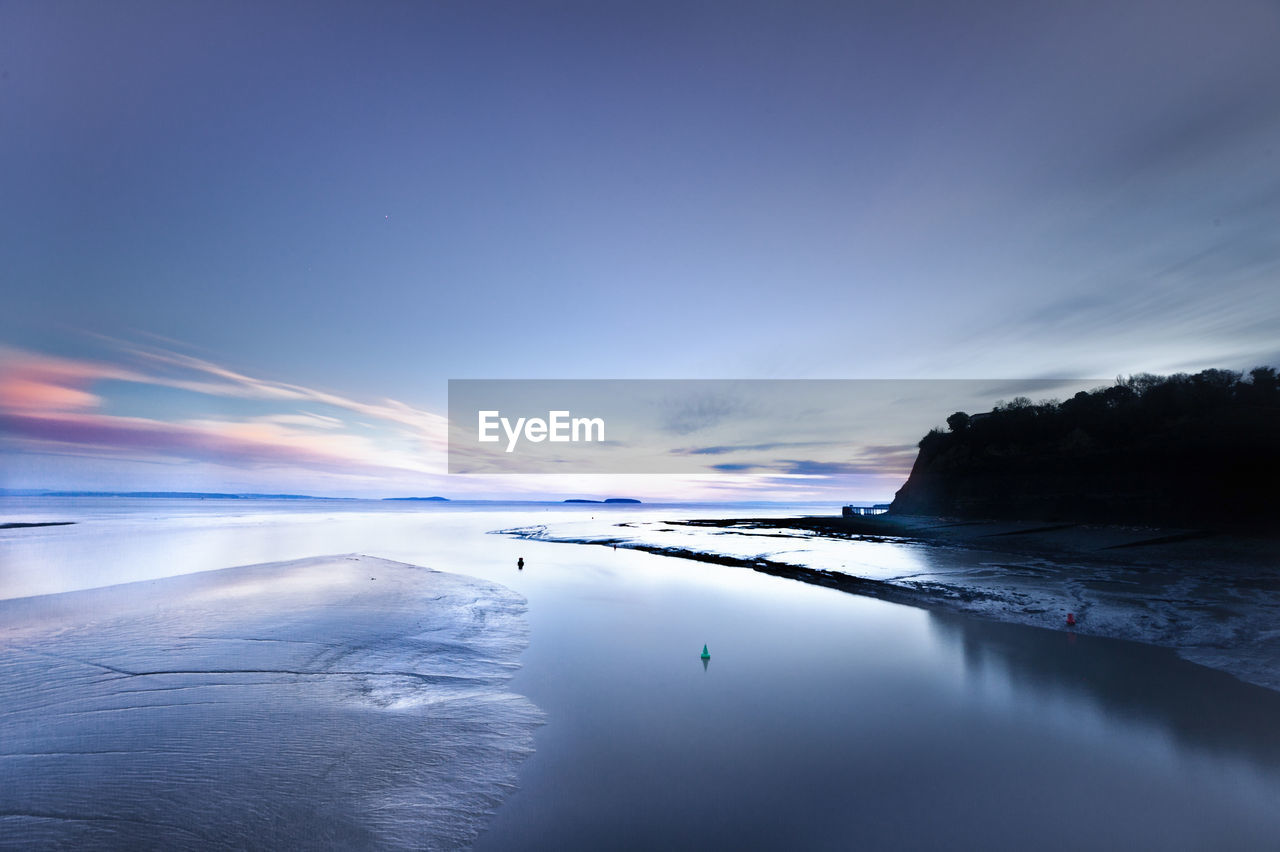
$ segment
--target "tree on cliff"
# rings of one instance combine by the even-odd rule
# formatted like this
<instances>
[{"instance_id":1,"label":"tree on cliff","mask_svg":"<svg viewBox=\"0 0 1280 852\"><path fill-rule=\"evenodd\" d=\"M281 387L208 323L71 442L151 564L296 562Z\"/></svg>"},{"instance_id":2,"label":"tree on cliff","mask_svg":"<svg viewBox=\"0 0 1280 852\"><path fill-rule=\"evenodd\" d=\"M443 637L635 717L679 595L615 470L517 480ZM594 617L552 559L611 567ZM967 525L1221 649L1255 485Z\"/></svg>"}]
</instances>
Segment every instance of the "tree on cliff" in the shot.
<instances>
[{"instance_id":1,"label":"tree on cliff","mask_svg":"<svg viewBox=\"0 0 1280 852\"><path fill-rule=\"evenodd\" d=\"M1067 400L1035 403L1024 397L997 404L990 413L975 417L959 411L947 418L948 432L934 429L920 441L920 451L910 477L893 502L894 512L1189 525L1271 523L1271 496L1280 471L1280 381L1273 367L1258 367L1247 375L1221 369L1165 377L1143 374L1118 379L1112 386L1079 393Z\"/></svg>"}]
</instances>

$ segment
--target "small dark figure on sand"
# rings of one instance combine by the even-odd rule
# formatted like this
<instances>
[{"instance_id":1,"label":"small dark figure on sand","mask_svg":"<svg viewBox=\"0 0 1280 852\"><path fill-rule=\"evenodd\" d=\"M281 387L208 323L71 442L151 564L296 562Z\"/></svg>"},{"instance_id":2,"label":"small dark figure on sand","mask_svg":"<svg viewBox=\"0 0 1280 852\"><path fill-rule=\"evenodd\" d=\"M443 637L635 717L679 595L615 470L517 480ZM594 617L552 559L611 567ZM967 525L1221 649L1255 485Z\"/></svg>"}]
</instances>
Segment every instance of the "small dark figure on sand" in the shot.
<instances>
[{"instance_id":1,"label":"small dark figure on sand","mask_svg":"<svg viewBox=\"0 0 1280 852\"><path fill-rule=\"evenodd\" d=\"M523 557L518 557L517 564L518 570L522 570L524 566L524 561Z\"/></svg>"}]
</instances>

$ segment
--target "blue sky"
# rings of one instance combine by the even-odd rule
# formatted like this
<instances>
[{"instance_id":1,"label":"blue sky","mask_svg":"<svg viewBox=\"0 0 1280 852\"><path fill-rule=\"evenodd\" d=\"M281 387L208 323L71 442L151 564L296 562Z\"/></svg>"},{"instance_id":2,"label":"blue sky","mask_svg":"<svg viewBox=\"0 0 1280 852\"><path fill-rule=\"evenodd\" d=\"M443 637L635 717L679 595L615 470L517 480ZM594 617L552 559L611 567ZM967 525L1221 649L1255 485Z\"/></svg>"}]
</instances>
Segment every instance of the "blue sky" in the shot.
<instances>
[{"instance_id":1,"label":"blue sky","mask_svg":"<svg viewBox=\"0 0 1280 852\"><path fill-rule=\"evenodd\" d=\"M444 477L437 434L449 378L1045 378L1280 363L1280 50L1280 7L1267 2L951 3L122 3L0 2L0 275L5 487L166 487L374 493L622 491L610 481L469 483ZM645 493L799 492L750 477L644 483ZM812 493L849 494L847 481L805 482ZM273 454L272 447L306 445L319 455ZM99 432L66 427L87 418Z\"/></svg>"}]
</instances>

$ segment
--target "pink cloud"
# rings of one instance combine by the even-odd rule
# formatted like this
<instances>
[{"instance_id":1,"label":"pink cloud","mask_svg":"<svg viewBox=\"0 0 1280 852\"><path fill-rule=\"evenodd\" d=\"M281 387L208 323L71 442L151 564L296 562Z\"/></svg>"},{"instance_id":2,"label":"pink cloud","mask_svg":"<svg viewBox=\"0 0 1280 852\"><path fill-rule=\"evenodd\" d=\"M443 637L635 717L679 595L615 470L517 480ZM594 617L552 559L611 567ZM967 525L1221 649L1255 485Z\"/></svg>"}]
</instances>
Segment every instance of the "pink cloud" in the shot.
<instances>
[{"instance_id":1,"label":"pink cloud","mask_svg":"<svg viewBox=\"0 0 1280 852\"><path fill-rule=\"evenodd\" d=\"M94 361L59 358L5 347L0 350L0 431L15 447L47 452L88 453L114 457L161 458L208 462L244 467L281 466L355 474L420 473L443 465L427 463L429 455L444 444L444 417L391 400L370 404L305 387L257 379L197 359L171 353L139 352L144 369L135 369ZM170 421L102 414L103 398L91 390L97 381L118 380L165 389L181 389L218 397L280 401L286 407L281 413L241 420L190 419ZM399 436L398 444L412 449L390 451L365 434L352 434L342 418L297 410L310 402L374 418ZM147 367L179 367L183 376Z\"/></svg>"},{"instance_id":2,"label":"pink cloud","mask_svg":"<svg viewBox=\"0 0 1280 852\"><path fill-rule=\"evenodd\" d=\"M149 382L209 394L246 398L288 400L319 403L406 427L419 433L420 438L439 448L447 446L447 417L436 413L416 408L397 400L385 399L375 403L362 402L341 395L299 385L257 378L222 367L206 360L163 350L132 348L129 353L145 362L167 368L175 368L200 378L160 376L151 376Z\"/></svg>"},{"instance_id":3,"label":"pink cloud","mask_svg":"<svg viewBox=\"0 0 1280 852\"><path fill-rule=\"evenodd\" d=\"M0 412L23 412L34 413L94 409L101 403L100 398L87 390L95 381L133 377L134 373L110 365L48 356L0 347Z\"/></svg>"},{"instance_id":4,"label":"pink cloud","mask_svg":"<svg viewBox=\"0 0 1280 852\"><path fill-rule=\"evenodd\" d=\"M101 401L100 397L83 390L16 376L0 376L0 406L6 411L61 411L97 408Z\"/></svg>"},{"instance_id":5,"label":"pink cloud","mask_svg":"<svg viewBox=\"0 0 1280 852\"><path fill-rule=\"evenodd\" d=\"M32 415L0 413L0 432L25 441L28 449L44 451L73 450L80 453L90 449L104 455L126 455L140 459L173 458L243 467L297 467L344 473L404 472L417 466L380 455L371 445L353 436L330 437L256 424L218 423L172 423L152 420L77 413Z\"/></svg>"}]
</instances>

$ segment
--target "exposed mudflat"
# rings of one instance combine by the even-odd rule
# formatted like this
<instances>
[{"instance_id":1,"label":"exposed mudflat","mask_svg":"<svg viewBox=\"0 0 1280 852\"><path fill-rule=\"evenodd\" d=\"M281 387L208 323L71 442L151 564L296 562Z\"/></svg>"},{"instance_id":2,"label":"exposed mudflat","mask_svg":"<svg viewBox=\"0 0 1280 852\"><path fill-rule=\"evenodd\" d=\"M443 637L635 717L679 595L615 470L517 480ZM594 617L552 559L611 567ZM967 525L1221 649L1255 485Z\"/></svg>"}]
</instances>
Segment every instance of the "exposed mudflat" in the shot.
<instances>
[{"instance_id":1,"label":"exposed mudflat","mask_svg":"<svg viewBox=\"0 0 1280 852\"><path fill-rule=\"evenodd\" d=\"M266 849L459 848L468 846L513 786L542 715L534 705L506 688L526 641L523 598L495 583L352 554L205 572L76 592L0 601L0 848L210 848Z\"/></svg>"}]
</instances>

